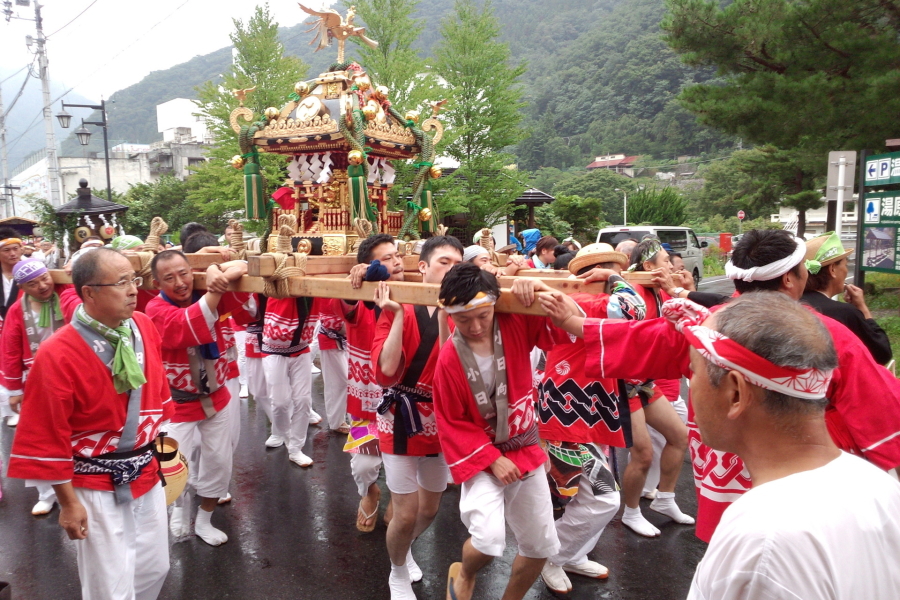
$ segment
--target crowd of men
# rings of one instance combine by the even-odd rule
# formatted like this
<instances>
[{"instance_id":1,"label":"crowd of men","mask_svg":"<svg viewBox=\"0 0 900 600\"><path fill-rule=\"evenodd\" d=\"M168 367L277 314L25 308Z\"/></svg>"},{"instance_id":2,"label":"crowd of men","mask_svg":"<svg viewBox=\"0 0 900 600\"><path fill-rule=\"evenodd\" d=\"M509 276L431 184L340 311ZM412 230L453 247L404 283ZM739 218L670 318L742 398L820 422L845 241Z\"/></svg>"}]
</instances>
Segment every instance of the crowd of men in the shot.
<instances>
[{"instance_id":1,"label":"crowd of men","mask_svg":"<svg viewBox=\"0 0 900 600\"><path fill-rule=\"evenodd\" d=\"M465 247L452 236L431 236L417 250L421 282L440 286L439 306L402 305L392 299L391 286L406 277L399 245L389 234L375 234L360 243L349 285L378 282L371 301L273 297L229 291L248 271L206 230L192 223L181 230L182 250L161 248L150 263L154 293L147 293L126 254L141 243L135 237L90 244L68 264L72 285L55 285L44 260L22 257L23 244L12 231L0 231L1 400L18 419L7 473L39 491L35 515L60 507L59 522L74 543L84 599L157 598L169 570L168 542L194 534L212 547L228 542L228 535L212 523L216 506L230 501L232 462L240 431L240 397L250 394L272 424L266 448L286 447L289 461L304 468L314 464L305 449L309 424L324 421L311 407L312 345L319 343L328 428L345 435L351 475L360 497L355 528L370 533L383 509L391 600L414 600L421 576L413 543L433 523L448 483L460 485L460 516L469 533L447 575L446 598L473 599L478 571L503 554L508 527L518 544L503 600L522 599L537 579L558 595L608 576L608 569L588 555L615 553L597 542L624 500L623 524L637 535L656 538L661 532L641 514L639 499L652 498L649 508L689 527L696 522L676 504L675 487L686 450L690 449L698 497L697 536L711 543L691 583L690 598L900 599L900 484L888 472L900 468L900 383L884 365L892 358L887 336L871 317L860 289L845 284L848 254L833 233L805 242L784 231L748 231L738 243L725 271L736 287L734 297L698 292L675 251L651 237L612 246L538 237L531 257L512 255L502 267L489 243ZM545 317L498 312L499 277L556 266L601 292L563 294L535 277L516 277L509 291L525 307L539 302ZM176 441L190 468L189 482L167 510L156 440L162 433ZM185 253L219 252L224 260L205 269L206 291L194 289L194 272ZM628 448L630 459L624 470L614 465L615 448ZM627 281L624 272L645 272L646 286ZM378 482L382 469L391 500L383 503ZM680 397L682 378L690 379L690 399Z\"/></svg>"}]
</instances>

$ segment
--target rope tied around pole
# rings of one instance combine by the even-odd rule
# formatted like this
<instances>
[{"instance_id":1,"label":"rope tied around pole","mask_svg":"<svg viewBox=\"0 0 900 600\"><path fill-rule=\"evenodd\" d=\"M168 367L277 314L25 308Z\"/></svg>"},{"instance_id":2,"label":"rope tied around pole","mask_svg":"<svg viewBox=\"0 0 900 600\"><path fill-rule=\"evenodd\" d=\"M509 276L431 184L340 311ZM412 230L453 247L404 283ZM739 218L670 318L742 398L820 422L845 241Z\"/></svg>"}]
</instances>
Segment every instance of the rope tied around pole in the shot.
<instances>
[{"instance_id":1,"label":"rope tied around pole","mask_svg":"<svg viewBox=\"0 0 900 600\"><path fill-rule=\"evenodd\" d=\"M155 254L159 251L160 239L168 230L168 224L159 216L157 216L152 219L150 226L150 230L143 246L139 247L139 251L144 252L149 252Z\"/></svg>"},{"instance_id":2,"label":"rope tied around pole","mask_svg":"<svg viewBox=\"0 0 900 600\"><path fill-rule=\"evenodd\" d=\"M247 251L246 244L243 238L244 229L242 223L235 219L230 219L228 225L232 230L232 231L229 237L229 247L239 260L246 260L247 256Z\"/></svg>"},{"instance_id":3,"label":"rope tied around pole","mask_svg":"<svg viewBox=\"0 0 900 600\"><path fill-rule=\"evenodd\" d=\"M283 214L278 217L278 233L275 252L266 254L273 257L277 266L271 277L264 278L264 294L269 297L276 298L283 298L290 297L289 277L306 276L307 255L304 253L294 252L291 242L296 230L297 222L296 216L291 214ZM293 257L293 266L288 266L289 257Z\"/></svg>"}]
</instances>

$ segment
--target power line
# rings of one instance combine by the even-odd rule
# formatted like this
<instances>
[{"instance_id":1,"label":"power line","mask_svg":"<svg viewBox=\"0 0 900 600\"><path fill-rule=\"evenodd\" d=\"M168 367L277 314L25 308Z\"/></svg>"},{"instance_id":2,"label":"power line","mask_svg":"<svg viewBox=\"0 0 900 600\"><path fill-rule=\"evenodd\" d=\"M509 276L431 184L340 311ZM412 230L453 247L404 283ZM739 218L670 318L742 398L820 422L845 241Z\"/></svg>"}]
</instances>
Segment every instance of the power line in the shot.
<instances>
[{"instance_id":1,"label":"power line","mask_svg":"<svg viewBox=\"0 0 900 600\"><path fill-rule=\"evenodd\" d=\"M30 67L33 62L32 60L32 63L24 66L17 71L8 76L2 80L0 80L0 84L4 83L10 79L11 79L20 73L24 70Z\"/></svg>"},{"instance_id":2,"label":"power line","mask_svg":"<svg viewBox=\"0 0 900 600\"><path fill-rule=\"evenodd\" d=\"M95 4L99 0L93 0L90 4L77 15L64 25L52 33L46 36L47 39L58 33L64 29L69 25L76 20Z\"/></svg>"},{"instance_id":3,"label":"power line","mask_svg":"<svg viewBox=\"0 0 900 600\"><path fill-rule=\"evenodd\" d=\"M9 106L5 111L8 116L18 100L22 95L30 77L34 75L31 69L36 59L36 55L31 64L27 67L29 70L25 77L21 87Z\"/></svg>"}]
</instances>

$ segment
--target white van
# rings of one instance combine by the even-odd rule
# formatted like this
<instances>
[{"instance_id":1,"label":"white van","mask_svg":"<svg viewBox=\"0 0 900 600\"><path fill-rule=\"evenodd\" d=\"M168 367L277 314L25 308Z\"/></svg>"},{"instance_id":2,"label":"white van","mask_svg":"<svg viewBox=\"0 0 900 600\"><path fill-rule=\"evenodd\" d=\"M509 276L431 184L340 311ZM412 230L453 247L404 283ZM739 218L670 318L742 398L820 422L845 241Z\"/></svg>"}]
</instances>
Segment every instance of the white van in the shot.
<instances>
[{"instance_id":1,"label":"white van","mask_svg":"<svg viewBox=\"0 0 900 600\"><path fill-rule=\"evenodd\" d=\"M598 233L597 242L607 243L615 247L622 241L629 239L640 241L647 235L655 236L663 243L668 243L674 251L681 255L685 264L685 270L693 274L695 286L699 286L703 273L703 248L708 246L707 241L700 242L691 228L679 227L634 226L632 227L613 227L601 229Z\"/></svg>"}]
</instances>

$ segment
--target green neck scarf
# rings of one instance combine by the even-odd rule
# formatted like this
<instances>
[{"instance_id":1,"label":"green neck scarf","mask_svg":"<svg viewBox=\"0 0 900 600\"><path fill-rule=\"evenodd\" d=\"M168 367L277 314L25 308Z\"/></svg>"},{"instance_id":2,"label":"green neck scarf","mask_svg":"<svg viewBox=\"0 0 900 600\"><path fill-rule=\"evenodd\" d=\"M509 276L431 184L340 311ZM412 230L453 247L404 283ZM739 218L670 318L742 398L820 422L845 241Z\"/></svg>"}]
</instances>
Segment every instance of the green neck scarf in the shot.
<instances>
[{"instance_id":1,"label":"green neck scarf","mask_svg":"<svg viewBox=\"0 0 900 600\"><path fill-rule=\"evenodd\" d=\"M58 293L54 292L48 300L42 301L36 299L30 296L31 301L38 303L40 307L38 322L38 326L44 328L49 327L54 320L59 321L63 320L63 315L61 309Z\"/></svg>"},{"instance_id":2,"label":"green neck scarf","mask_svg":"<svg viewBox=\"0 0 900 600\"><path fill-rule=\"evenodd\" d=\"M132 333L130 327L124 323L119 327L113 329L101 323L87 314L82 304L76 309L75 318L101 335L113 346L115 352L111 368L115 389L119 394L133 389L137 389L147 381L139 364L133 348L131 339Z\"/></svg>"}]
</instances>

